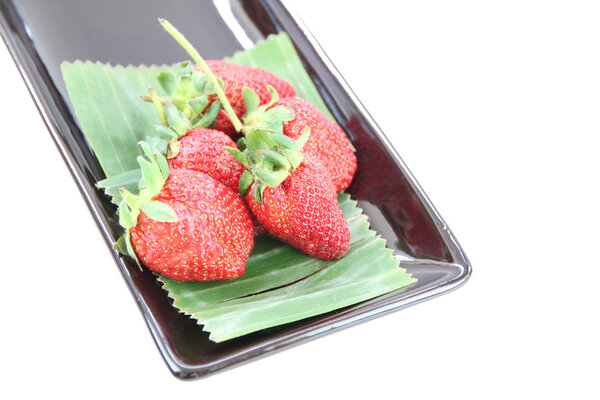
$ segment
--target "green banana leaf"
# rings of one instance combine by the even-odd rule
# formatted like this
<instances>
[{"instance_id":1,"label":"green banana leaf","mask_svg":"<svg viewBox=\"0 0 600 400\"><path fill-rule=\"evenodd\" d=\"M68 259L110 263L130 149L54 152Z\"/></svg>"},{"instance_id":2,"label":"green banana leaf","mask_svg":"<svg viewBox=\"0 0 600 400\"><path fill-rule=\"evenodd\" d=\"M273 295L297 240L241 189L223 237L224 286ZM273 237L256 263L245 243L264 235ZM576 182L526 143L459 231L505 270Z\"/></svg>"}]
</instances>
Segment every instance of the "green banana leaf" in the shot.
<instances>
[{"instance_id":1,"label":"green banana leaf","mask_svg":"<svg viewBox=\"0 0 600 400\"><path fill-rule=\"evenodd\" d=\"M364 301L416 282L405 270L400 268L390 249L385 248L385 241L369 228L368 218L348 195L341 193L338 200L351 231L351 244L347 254L338 260L330 261L317 260L300 252L292 247L267 236L256 238L256 245L248 262L246 274L232 281L203 283L197 282L177 282L164 277L159 278L178 309L196 319L210 334L209 339L218 342L223 341L262 329L306 318Z\"/></svg>"},{"instance_id":2,"label":"green banana leaf","mask_svg":"<svg viewBox=\"0 0 600 400\"><path fill-rule=\"evenodd\" d=\"M406 286L416 281L399 266L399 262L385 246L385 241L369 228L368 218L349 195L341 193L338 200L351 232L351 245L347 254L338 260L324 261L312 258L268 235L258 237L243 276L232 281L212 282L178 282L158 276L169 296L180 311L196 319L210 334L210 339L219 342L270 327L306 318L358 303ZM98 63L76 61L62 63L62 72L74 111L87 140L94 151L107 178L97 184L118 202L118 191L122 186L135 193L140 176L135 157L139 154L138 142L154 132L154 125L160 122L151 104L141 101L138 96L147 92L148 85L153 85L162 96L162 89L155 76L160 72L168 70L170 66L114 66ZM312 102L331 118L330 113L305 70L288 36L282 33L259 43L255 48L234 54L228 61L264 68L290 81L296 87L297 95Z\"/></svg>"}]
</instances>

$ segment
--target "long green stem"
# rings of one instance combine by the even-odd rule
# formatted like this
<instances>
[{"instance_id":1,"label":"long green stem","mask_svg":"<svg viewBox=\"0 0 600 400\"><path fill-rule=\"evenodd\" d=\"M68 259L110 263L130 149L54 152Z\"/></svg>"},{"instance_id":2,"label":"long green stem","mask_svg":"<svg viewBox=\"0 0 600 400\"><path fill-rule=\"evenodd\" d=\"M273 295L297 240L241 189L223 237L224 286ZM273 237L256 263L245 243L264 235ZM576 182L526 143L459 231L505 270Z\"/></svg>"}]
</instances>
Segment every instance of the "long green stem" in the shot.
<instances>
[{"instance_id":1,"label":"long green stem","mask_svg":"<svg viewBox=\"0 0 600 400\"><path fill-rule=\"evenodd\" d=\"M163 27L186 51L192 58L197 63L213 85L218 96L236 131L241 132L242 124L232 108L221 87L218 81L204 60L187 39L169 22L163 18L159 18L159 22Z\"/></svg>"}]
</instances>

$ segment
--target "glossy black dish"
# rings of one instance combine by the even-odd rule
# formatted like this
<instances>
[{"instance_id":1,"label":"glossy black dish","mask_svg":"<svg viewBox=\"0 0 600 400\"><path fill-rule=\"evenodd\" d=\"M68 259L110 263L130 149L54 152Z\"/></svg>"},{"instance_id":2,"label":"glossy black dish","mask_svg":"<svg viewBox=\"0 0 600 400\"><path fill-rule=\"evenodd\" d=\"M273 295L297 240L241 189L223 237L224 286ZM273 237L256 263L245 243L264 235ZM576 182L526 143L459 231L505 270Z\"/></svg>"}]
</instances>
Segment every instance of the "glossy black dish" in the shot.
<instances>
[{"instance_id":1,"label":"glossy black dish","mask_svg":"<svg viewBox=\"0 0 600 400\"><path fill-rule=\"evenodd\" d=\"M404 267L419 281L408 287L360 304L293 323L264 330L222 343L209 342L208 336L196 322L177 312L153 275L146 269L142 272L128 259L123 259L115 252L114 257L170 370L179 378L197 378L306 340L425 300L457 288L468 279L472 267L452 234L396 152L340 76L310 34L279 0L232 0L159 2L106 0L99 2L91 0L8 0L0 2L0 25L2 36L22 74L56 144L72 174L109 247L121 231L115 216L115 207L93 184L104 176L73 115L60 70L60 63L65 60L90 60L120 64L158 64L175 62L187 58L155 22L158 15L167 18L180 28L207 58L222 58L246 47L270 34L285 31L289 34L310 76L339 124L344 128L357 150L359 168L349 192L370 217L372 227L384 237ZM203 40L208 32L219 31L218 40Z\"/></svg>"}]
</instances>

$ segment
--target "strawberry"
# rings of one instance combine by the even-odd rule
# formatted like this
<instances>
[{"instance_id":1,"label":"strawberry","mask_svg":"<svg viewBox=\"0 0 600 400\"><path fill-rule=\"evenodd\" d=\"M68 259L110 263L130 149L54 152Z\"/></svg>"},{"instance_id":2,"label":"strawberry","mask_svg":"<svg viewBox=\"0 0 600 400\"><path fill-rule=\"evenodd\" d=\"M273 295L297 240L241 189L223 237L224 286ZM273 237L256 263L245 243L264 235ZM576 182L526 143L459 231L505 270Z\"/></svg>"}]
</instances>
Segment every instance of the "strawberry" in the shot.
<instances>
[{"instance_id":1,"label":"strawberry","mask_svg":"<svg viewBox=\"0 0 600 400\"><path fill-rule=\"evenodd\" d=\"M141 142L146 157L138 157L143 175L140 194L136 196L123 189L118 219L127 232L114 246L121 252L129 255L139 263L138 259L153 271L178 281L203 281L233 279L243 274L246 266L246 261L253 247L253 236L252 223L247 209L241 198L225 185L203 173L185 169L169 170L166 160L157 150L152 151L149 146Z\"/></svg>"},{"instance_id":2,"label":"strawberry","mask_svg":"<svg viewBox=\"0 0 600 400\"><path fill-rule=\"evenodd\" d=\"M348 250L350 239L350 233L346 222L337 202L337 194L326 170L320 161L307 154L301 164L291 172L289 176L277 187L267 187L262 194L262 199L255 197L253 186L247 193L245 198L253 214L264 228L271 234L290 244L310 256L325 260L331 260L340 257ZM255 181L252 186L258 185Z\"/></svg>"},{"instance_id":3,"label":"strawberry","mask_svg":"<svg viewBox=\"0 0 600 400\"><path fill-rule=\"evenodd\" d=\"M270 233L309 255L320 259L331 260L340 257L349 249L350 233L342 212L338 205L336 192L328 172L319 160L308 154L301 154L302 147L309 139L309 128L294 142L284 135L267 130L253 129L246 134L246 147L243 152L232 147L227 150L247 168L240 180L240 193L245 199L252 213L263 227ZM285 110L275 108L274 111L286 112Z\"/></svg>"},{"instance_id":4,"label":"strawberry","mask_svg":"<svg viewBox=\"0 0 600 400\"><path fill-rule=\"evenodd\" d=\"M265 104L272 98L267 88L269 84L279 93L280 97L290 97L295 96L295 92L294 88L288 81L284 80L269 72L262 69L228 62L219 60L207 60L206 63L214 75L223 82L223 90L231 106L238 118L241 118L246 112L246 107L243 100L242 90L245 86L251 89L258 95L261 104ZM226 111L222 109L217 116L215 123L215 128L235 137L237 133ZM200 71L200 65L195 66L196 71ZM217 95L212 95L211 100L216 100Z\"/></svg>"}]
</instances>

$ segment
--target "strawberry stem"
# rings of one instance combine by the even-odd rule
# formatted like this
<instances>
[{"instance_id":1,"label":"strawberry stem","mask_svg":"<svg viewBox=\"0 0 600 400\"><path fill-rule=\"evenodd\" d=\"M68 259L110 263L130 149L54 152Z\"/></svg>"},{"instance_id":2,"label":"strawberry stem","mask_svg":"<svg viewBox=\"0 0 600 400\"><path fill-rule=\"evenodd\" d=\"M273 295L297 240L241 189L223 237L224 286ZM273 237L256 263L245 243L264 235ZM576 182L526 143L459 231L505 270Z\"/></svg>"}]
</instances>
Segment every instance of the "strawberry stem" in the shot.
<instances>
[{"instance_id":1,"label":"strawberry stem","mask_svg":"<svg viewBox=\"0 0 600 400\"><path fill-rule=\"evenodd\" d=\"M162 104L161 100L158 95L155 89L151 86L149 86L150 97L153 104L159 116L159 118L163 126L168 126L168 124Z\"/></svg>"},{"instance_id":2,"label":"strawberry stem","mask_svg":"<svg viewBox=\"0 0 600 400\"><path fill-rule=\"evenodd\" d=\"M187 39L168 21L162 18L159 18L159 22L163 27L186 51L199 66L215 88L215 91L220 100L234 127L239 132L242 128L242 123L235 113L226 97L220 84L204 60Z\"/></svg>"}]
</instances>

